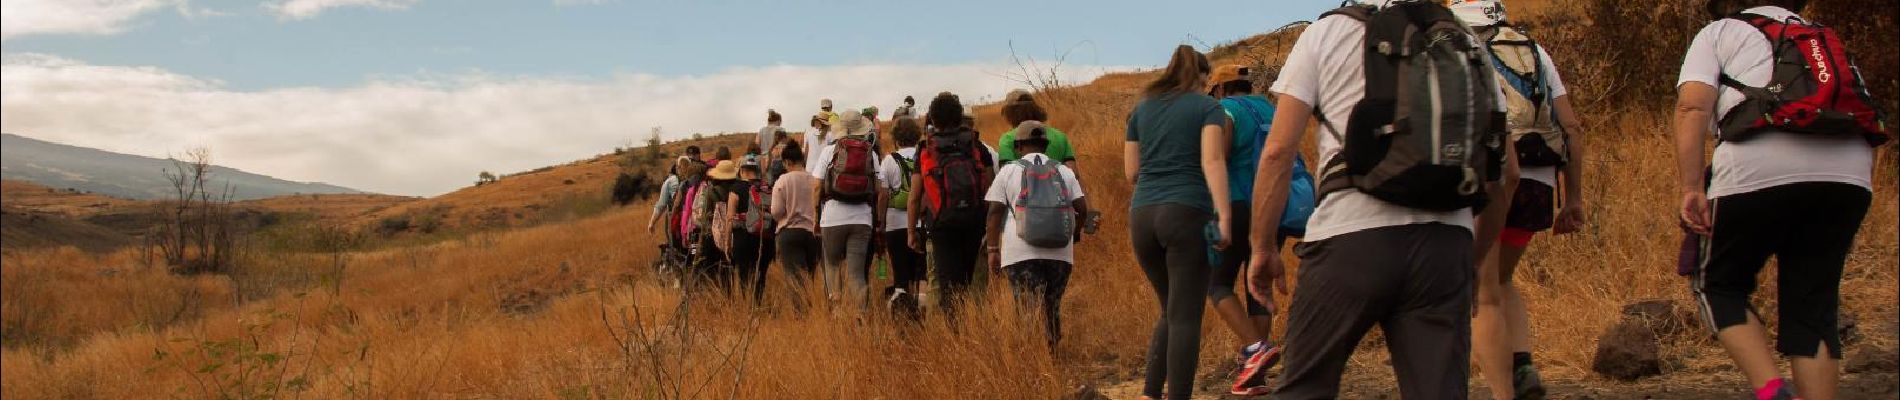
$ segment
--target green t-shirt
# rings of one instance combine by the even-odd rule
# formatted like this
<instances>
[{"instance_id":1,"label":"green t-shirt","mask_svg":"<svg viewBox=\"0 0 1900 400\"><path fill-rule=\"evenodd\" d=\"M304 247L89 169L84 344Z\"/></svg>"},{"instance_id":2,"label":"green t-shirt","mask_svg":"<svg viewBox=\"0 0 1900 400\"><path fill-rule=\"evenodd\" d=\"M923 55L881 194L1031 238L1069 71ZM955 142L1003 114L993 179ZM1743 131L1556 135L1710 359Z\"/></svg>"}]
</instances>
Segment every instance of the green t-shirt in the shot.
<instances>
[{"instance_id":1,"label":"green t-shirt","mask_svg":"<svg viewBox=\"0 0 1900 400\"><path fill-rule=\"evenodd\" d=\"M1075 161L1075 153L1065 133L1052 127L1044 126L1045 137L1049 140L1049 144L1043 153L1050 158L1059 162ZM1013 147L1016 131L1012 129L1002 135L997 146L998 155L1002 163L1014 162L1019 157Z\"/></svg>"},{"instance_id":2,"label":"green t-shirt","mask_svg":"<svg viewBox=\"0 0 1900 400\"><path fill-rule=\"evenodd\" d=\"M1131 209L1154 204L1177 204L1203 209L1211 214L1216 212L1201 165L1201 131L1206 125L1221 126L1227 121L1225 111L1216 100L1204 94L1194 93L1183 93L1145 98L1139 102L1127 120L1126 141L1138 143L1140 166L1134 192L1130 200Z\"/></svg>"}]
</instances>

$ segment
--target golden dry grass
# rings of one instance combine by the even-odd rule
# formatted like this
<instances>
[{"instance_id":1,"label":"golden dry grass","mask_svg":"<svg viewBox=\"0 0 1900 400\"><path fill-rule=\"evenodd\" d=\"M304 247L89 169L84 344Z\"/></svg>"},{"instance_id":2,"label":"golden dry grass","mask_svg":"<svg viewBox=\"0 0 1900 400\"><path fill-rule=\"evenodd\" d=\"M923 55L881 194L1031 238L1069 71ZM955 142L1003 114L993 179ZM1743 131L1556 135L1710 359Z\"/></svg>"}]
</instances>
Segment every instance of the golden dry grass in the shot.
<instances>
[{"instance_id":1,"label":"golden dry grass","mask_svg":"<svg viewBox=\"0 0 1900 400\"><path fill-rule=\"evenodd\" d=\"M8 179L0 181L0 202L7 206L29 211L41 213L55 214L67 217L82 217L92 215L133 204L137 201L116 198L108 196L52 188L30 182Z\"/></svg>"},{"instance_id":2,"label":"golden dry grass","mask_svg":"<svg viewBox=\"0 0 1900 400\"><path fill-rule=\"evenodd\" d=\"M934 318L915 328L872 317L862 324L821 311L794 313L775 271L767 311L754 313L744 300L693 298L688 316L674 314L681 295L654 285L647 266L656 240L642 231L647 207L627 207L578 221L488 233L433 244L344 254L284 256L282 273L342 267L333 273L246 303L209 302L194 316L154 319L183 293L227 294L238 291L219 278L179 278L134 266L133 252L91 256L64 249L9 252L0 265L7 349L0 356L0 398L210 398L302 377L302 389L282 397L327 398L904 398L1056 398L1082 383L1106 386L1137 379L1143 350L1158 309L1147 283L1127 255L1125 206L1130 190L1120 175L1122 121L1146 73L1108 74L1094 84L1045 92L1052 124L1072 135L1091 202L1107 210L1101 235L1084 240L1064 308L1067 338L1054 355L1044 351L1037 329L1014 316L1001 285L990 285L957 330ZM1518 275L1532 311L1536 350L1547 379L1573 386L1628 388L1590 375L1588 367L1596 336L1618 319L1621 305L1645 298L1688 300L1688 286L1673 274L1676 239L1672 163L1661 100L1626 104L1589 100L1585 111L1590 229L1575 235L1539 238ZM1883 148L1874 201L1843 278L1843 310L1860 318L1866 343L1895 346L1896 254L1900 241L1893 149ZM595 158L545 176L526 175L441 197L459 209L546 202L540 191L568 191L564 178L598 179L613 166ZM1740 386L1717 346L1694 335L1665 337L1666 376L1643 385L1701 380L1720 387ZM1382 347L1370 339L1351 363L1362 397L1389 389ZM1235 340L1210 316L1204 326L1203 375L1225 367ZM243 385L195 371L217 364L222 372L242 370L276 358ZM1622 75L1586 71L1572 85L1583 99L1599 99L1588 91ZM980 107L979 125L991 140L1005 129L993 107ZM1586 51L1558 42L1554 53ZM655 336L650 340L625 339L634 331ZM396 207L435 207L423 200ZM1772 301L1773 284L1763 289L1763 301ZM20 331L39 335L15 344Z\"/></svg>"}]
</instances>

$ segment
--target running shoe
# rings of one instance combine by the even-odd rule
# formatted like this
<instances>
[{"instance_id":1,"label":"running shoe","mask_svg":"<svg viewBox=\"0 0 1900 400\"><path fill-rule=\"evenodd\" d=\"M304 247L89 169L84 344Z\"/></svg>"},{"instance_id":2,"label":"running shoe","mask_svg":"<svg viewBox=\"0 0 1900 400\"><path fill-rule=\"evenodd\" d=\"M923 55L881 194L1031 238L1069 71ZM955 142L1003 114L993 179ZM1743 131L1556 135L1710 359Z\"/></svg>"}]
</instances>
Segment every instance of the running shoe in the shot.
<instances>
[{"instance_id":1,"label":"running shoe","mask_svg":"<svg viewBox=\"0 0 1900 400\"><path fill-rule=\"evenodd\" d=\"M1270 390L1267 380L1267 371L1279 361L1282 349L1278 346L1267 346L1267 348L1255 352L1249 356L1237 374L1235 383L1230 390L1230 394L1241 396L1259 396L1266 395Z\"/></svg>"},{"instance_id":2,"label":"running shoe","mask_svg":"<svg viewBox=\"0 0 1900 400\"><path fill-rule=\"evenodd\" d=\"M1535 367L1529 364L1525 364L1515 369L1513 376L1513 385L1516 389L1515 400L1543 400L1546 396L1547 392Z\"/></svg>"}]
</instances>

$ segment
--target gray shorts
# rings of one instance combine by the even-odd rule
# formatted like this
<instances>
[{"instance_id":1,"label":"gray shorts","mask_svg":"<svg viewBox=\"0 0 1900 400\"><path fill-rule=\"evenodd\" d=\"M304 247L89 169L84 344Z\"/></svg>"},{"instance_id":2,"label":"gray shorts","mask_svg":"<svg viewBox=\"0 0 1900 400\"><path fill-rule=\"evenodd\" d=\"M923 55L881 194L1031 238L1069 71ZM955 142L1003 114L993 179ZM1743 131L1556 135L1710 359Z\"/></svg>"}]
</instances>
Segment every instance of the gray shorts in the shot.
<instances>
[{"instance_id":1,"label":"gray shorts","mask_svg":"<svg viewBox=\"0 0 1900 400\"><path fill-rule=\"evenodd\" d=\"M1471 254L1472 233L1466 228L1440 224L1416 224L1369 229L1302 244L1295 250L1303 261L1298 270L1297 287L1289 309L1280 385L1273 391L1273 399L1336 399L1340 380L1350 356L1370 328L1377 325L1384 332L1402 398L1443 399L1467 397L1472 307L1476 271Z\"/></svg>"}]
</instances>

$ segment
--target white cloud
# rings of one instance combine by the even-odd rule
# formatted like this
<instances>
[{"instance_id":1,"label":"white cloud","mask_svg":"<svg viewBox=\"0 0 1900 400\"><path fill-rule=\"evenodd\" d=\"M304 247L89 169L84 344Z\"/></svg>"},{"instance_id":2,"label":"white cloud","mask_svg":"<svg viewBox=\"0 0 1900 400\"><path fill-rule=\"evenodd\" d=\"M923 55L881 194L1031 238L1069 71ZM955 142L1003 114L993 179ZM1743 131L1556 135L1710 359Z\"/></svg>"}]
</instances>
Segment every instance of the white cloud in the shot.
<instances>
[{"instance_id":1,"label":"white cloud","mask_svg":"<svg viewBox=\"0 0 1900 400\"><path fill-rule=\"evenodd\" d=\"M335 8L354 7L364 7L388 10L402 10L420 2L420 0L278 0L261 5L265 10L275 15L281 20L301 20L313 18L327 10Z\"/></svg>"},{"instance_id":2,"label":"white cloud","mask_svg":"<svg viewBox=\"0 0 1900 400\"><path fill-rule=\"evenodd\" d=\"M63 143L155 157L197 146L208 146L226 165L287 179L321 181L384 193L434 195L467 185L479 171L512 172L584 158L644 138L651 127L663 126L670 140L695 133L752 130L763 123L764 110L775 107L794 121L815 110L818 97L831 97L840 107L893 106L906 94L922 99L948 89L970 99L997 96L1017 85L999 75L1010 70L1001 64L935 66L869 65L826 67L788 66L734 68L703 76L666 77L644 74L624 74L598 79L493 76L480 74L438 75L380 79L349 88L287 88L258 91L233 91L217 80L184 75L150 67L98 66L49 55L7 55L0 72L8 87L0 96L0 130ZM1083 82L1105 69L1065 67L1066 82Z\"/></svg>"},{"instance_id":3,"label":"white cloud","mask_svg":"<svg viewBox=\"0 0 1900 400\"><path fill-rule=\"evenodd\" d=\"M9 39L21 35L44 34L82 34L103 35L123 32L133 20L142 15L182 1L176 0L8 0L0 3L0 39Z\"/></svg>"}]
</instances>

